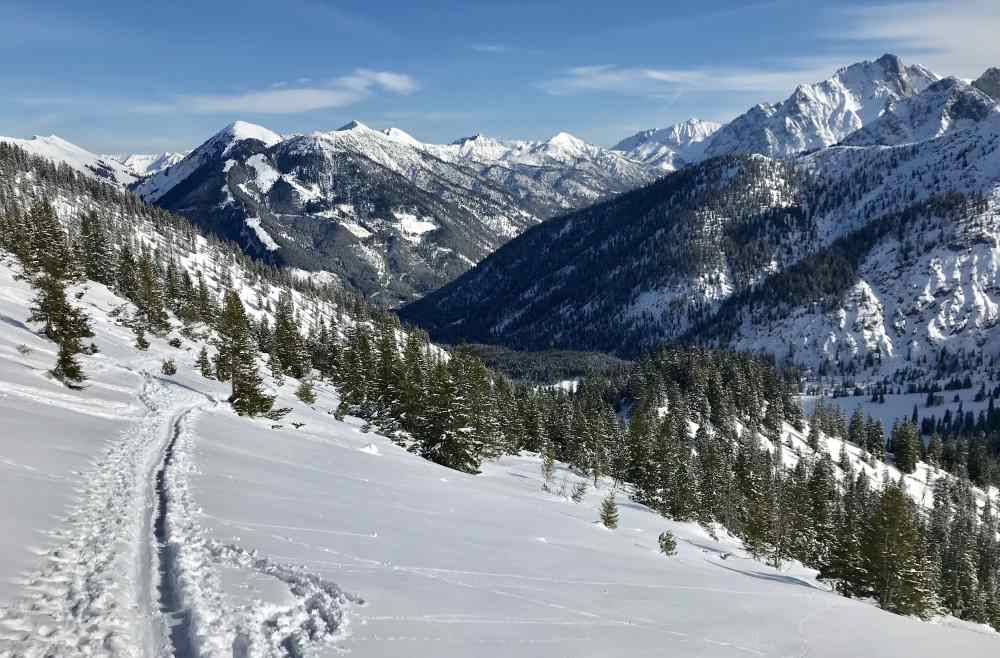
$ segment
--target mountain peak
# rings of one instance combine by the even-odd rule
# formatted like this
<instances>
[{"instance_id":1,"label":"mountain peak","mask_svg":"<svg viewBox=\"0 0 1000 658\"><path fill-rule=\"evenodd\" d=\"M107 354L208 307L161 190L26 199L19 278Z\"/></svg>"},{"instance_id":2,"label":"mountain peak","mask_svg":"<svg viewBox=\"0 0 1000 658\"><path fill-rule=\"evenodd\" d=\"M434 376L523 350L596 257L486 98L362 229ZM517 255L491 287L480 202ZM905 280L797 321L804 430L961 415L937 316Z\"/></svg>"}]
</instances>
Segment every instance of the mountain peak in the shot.
<instances>
[{"instance_id":1,"label":"mountain peak","mask_svg":"<svg viewBox=\"0 0 1000 658\"><path fill-rule=\"evenodd\" d=\"M981 76L971 84L978 89L994 100L1000 102L1000 68L995 67L991 67L984 72Z\"/></svg>"},{"instance_id":2,"label":"mountain peak","mask_svg":"<svg viewBox=\"0 0 1000 658\"><path fill-rule=\"evenodd\" d=\"M365 124L357 120L351 120L351 121L337 129L337 132L342 132L356 130L369 130L370 128Z\"/></svg>"},{"instance_id":3,"label":"mountain peak","mask_svg":"<svg viewBox=\"0 0 1000 658\"><path fill-rule=\"evenodd\" d=\"M578 137L566 132L559 132L548 140L546 141L550 145L562 148L580 149L585 147L586 143Z\"/></svg>"},{"instance_id":4,"label":"mountain peak","mask_svg":"<svg viewBox=\"0 0 1000 658\"><path fill-rule=\"evenodd\" d=\"M874 62L881 66L887 73L892 73L898 75L902 75L904 68L901 58L893 54L885 53Z\"/></svg>"},{"instance_id":5,"label":"mountain peak","mask_svg":"<svg viewBox=\"0 0 1000 658\"><path fill-rule=\"evenodd\" d=\"M279 134L261 126L240 120L235 120L218 133L213 139L221 138L224 141L230 144L247 140L256 140L262 142L267 146L271 146L283 140Z\"/></svg>"}]
</instances>

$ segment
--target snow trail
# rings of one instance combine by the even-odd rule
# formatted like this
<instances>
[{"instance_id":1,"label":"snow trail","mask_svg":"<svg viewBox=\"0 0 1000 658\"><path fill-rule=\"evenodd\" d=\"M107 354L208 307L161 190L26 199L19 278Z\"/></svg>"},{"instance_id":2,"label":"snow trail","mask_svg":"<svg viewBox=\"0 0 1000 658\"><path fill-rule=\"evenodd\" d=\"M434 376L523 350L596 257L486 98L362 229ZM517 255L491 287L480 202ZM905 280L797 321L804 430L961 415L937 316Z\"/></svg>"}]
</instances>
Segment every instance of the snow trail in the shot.
<instances>
[{"instance_id":1,"label":"snow trail","mask_svg":"<svg viewBox=\"0 0 1000 658\"><path fill-rule=\"evenodd\" d=\"M150 519L156 504L150 482L170 435L169 429L178 410L195 405L192 398L144 373L138 398L147 411L96 459L89 473L82 478L83 486L78 505L55 535L59 542L44 554L43 565L24 579L25 596L0 613L0 654L18 657L81 655L139 656L163 654L163 624L153 602Z\"/></svg>"}]
</instances>

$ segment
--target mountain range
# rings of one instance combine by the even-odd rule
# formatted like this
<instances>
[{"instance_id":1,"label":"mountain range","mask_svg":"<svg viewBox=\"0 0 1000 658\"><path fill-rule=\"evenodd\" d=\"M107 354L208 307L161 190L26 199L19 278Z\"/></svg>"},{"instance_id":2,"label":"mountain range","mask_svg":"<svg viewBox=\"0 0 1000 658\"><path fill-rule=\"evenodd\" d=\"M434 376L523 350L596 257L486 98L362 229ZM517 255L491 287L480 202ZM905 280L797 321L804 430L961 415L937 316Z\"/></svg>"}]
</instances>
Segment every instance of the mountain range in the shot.
<instances>
[{"instance_id":1,"label":"mountain range","mask_svg":"<svg viewBox=\"0 0 1000 658\"><path fill-rule=\"evenodd\" d=\"M455 282L402 309L403 318L421 324L440 340L498 343L523 350L562 347L603 350L629 357L666 340L696 341L767 352L825 372L926 373L977 354L1000 356L1000 340L992 333L1000 316L1000 226L996 220L1000 191L1000 107L987 93L989 73L971 84L952 78L940 79L919 67L887 66L885 56L877 62L845 68L834 78L857 82L851 96L876 87L908 92L888 101L881 113L856 108L852 116L869 119L850 135L830 134L837 144L791 156L733 153L690 165L646 187L550 221L513 240ZM851 71L877 72L877 85L859 79ZM896 70L900 78L890 86L880 72Z\"/></svg>"},{"instance_id":2,"label":"mountain range","mask_svg":"<svg viewBox=\"0 0 1000 658\"><path fill-rule=\"evenodd\" d=\"M517 348L596 349L630 357L662 341L693 340L783 353L810 367L906 369L947 349L962 353L988 345L997 316L994 245L1000 238L994 219L998 182L1000 69L990 69L973 82L941 76L891 55L843 67L827 80L798 87L786 100L755 106L725 125L696 119L639 133L606 150L564 133L542 141L500 140L477 134L448 144L426 144L397 128L375 130L355 121L333 131L284 135L238 120L186 154L97 156L54 136L14 141L28 150L134 192L144 200L185 215L216 236L236 241L252 256L333 282L385 306L400 306L403 318L423 325L438 339L498 343Z\"/></svg>"}]
</instances>

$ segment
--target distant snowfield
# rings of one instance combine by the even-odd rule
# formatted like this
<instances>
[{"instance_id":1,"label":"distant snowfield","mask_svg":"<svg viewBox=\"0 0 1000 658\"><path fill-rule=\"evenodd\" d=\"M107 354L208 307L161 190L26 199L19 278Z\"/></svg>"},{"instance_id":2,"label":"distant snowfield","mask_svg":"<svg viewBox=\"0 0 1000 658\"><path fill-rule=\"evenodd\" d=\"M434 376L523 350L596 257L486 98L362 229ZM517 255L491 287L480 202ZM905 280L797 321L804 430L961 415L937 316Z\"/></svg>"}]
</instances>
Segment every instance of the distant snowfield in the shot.
<instances>
[{"instance_id":1,"label":"distant snowfield","mask_svg":"<svg viewBox=\"0 0 1000 658\"><path fill-rule=\"evenodd\" d=\"M793 566L779 572L747 558L732 540L713 541L698 525L672 523L619 495L621 522L614 532L594 524L606 484L577 504L543 491L536 456L506 457L471 477L434 465L361 428L360 421L339 422L328 412L338 404L336 393L321 384L316 404L307 408L292 397L297 382L285 382L279 403L294 409L274 430L270 421L237 418L224 402L226 387L200 377L192 366L198 348L188 341L180 351L153 337L148 353L134 350L131 332L110 322L104 313L122 302L95 285L82 299L94 320L101 355L84 358L90 385L79 393L56 385L43 374L54 358L52 347L22 325L32 292L0 266L0 495L7 502L0 526L0 655L169 655L168 628L159 612L159 575L152 520L160 500L154 483L169 445L173 457L163 472L167 529L197 651L206 656L260 655L359 656L658 656L804 656L835 657L994 656L1000 649L998 634L902 618L825 591L810 571ZM679 554L668 559L657 552L657 535L667 528L678 536ZM175 357L180 371L171 378L158 374L163 356ZM577 477L560 469L555 489L564 476L571 485Z\"/></svg>"}]
</instances>

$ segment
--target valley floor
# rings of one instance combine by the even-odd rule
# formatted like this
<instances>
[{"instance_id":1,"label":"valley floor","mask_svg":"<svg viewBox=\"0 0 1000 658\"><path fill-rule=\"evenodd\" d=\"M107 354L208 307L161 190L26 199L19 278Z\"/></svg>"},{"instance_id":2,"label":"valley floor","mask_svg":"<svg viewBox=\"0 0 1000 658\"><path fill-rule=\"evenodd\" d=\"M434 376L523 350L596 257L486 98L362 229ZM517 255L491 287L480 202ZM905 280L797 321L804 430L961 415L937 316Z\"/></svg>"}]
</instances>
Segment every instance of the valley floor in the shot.
<instances>
[{"instance_id":1,"label":"valley floor","mask_svg":"<svg viewBox=\"0 0 1000 658\"><path fill-rule=\"evenodd\" d=\"M319 385L317 402L308 408L293 397L294 383L285 383L278 405L294 408L280 423L236 417L224 402L226 387L202 378L193 367L196 350L189 342L180 351L153 337L149 352L135 351L130 331L111 322L106 313L122 302L95 285L83 298L94 321L101 354L84 358L89 384L82 392L65 389L44 375L54 358L53 348L22 324L32 292L0 268L0 494L7 503L0 527L0 656L149 655L255 656L259 655L450 656L821 656L991 656L1000 651L1000 635L968 627L910 620L828 592L807 569L789 567L779 571L747 558L733 540L713 540L697 525L673 523L620 496L620 525L614 532L594 523L606 483L578 504L542 490L538 458L530 455L486 463L480 476L465 475L424 461L375 434L363 432L360 421L339 422L329 413L338 403L335 391ZM657 535L666 528L677 534L679 553L668 559L657 552ZM159 373L160 360L174 356L180 372L167 378ZM573 483L577 477L560 469L555 482Z\"/></svg>"}]
</instances>

